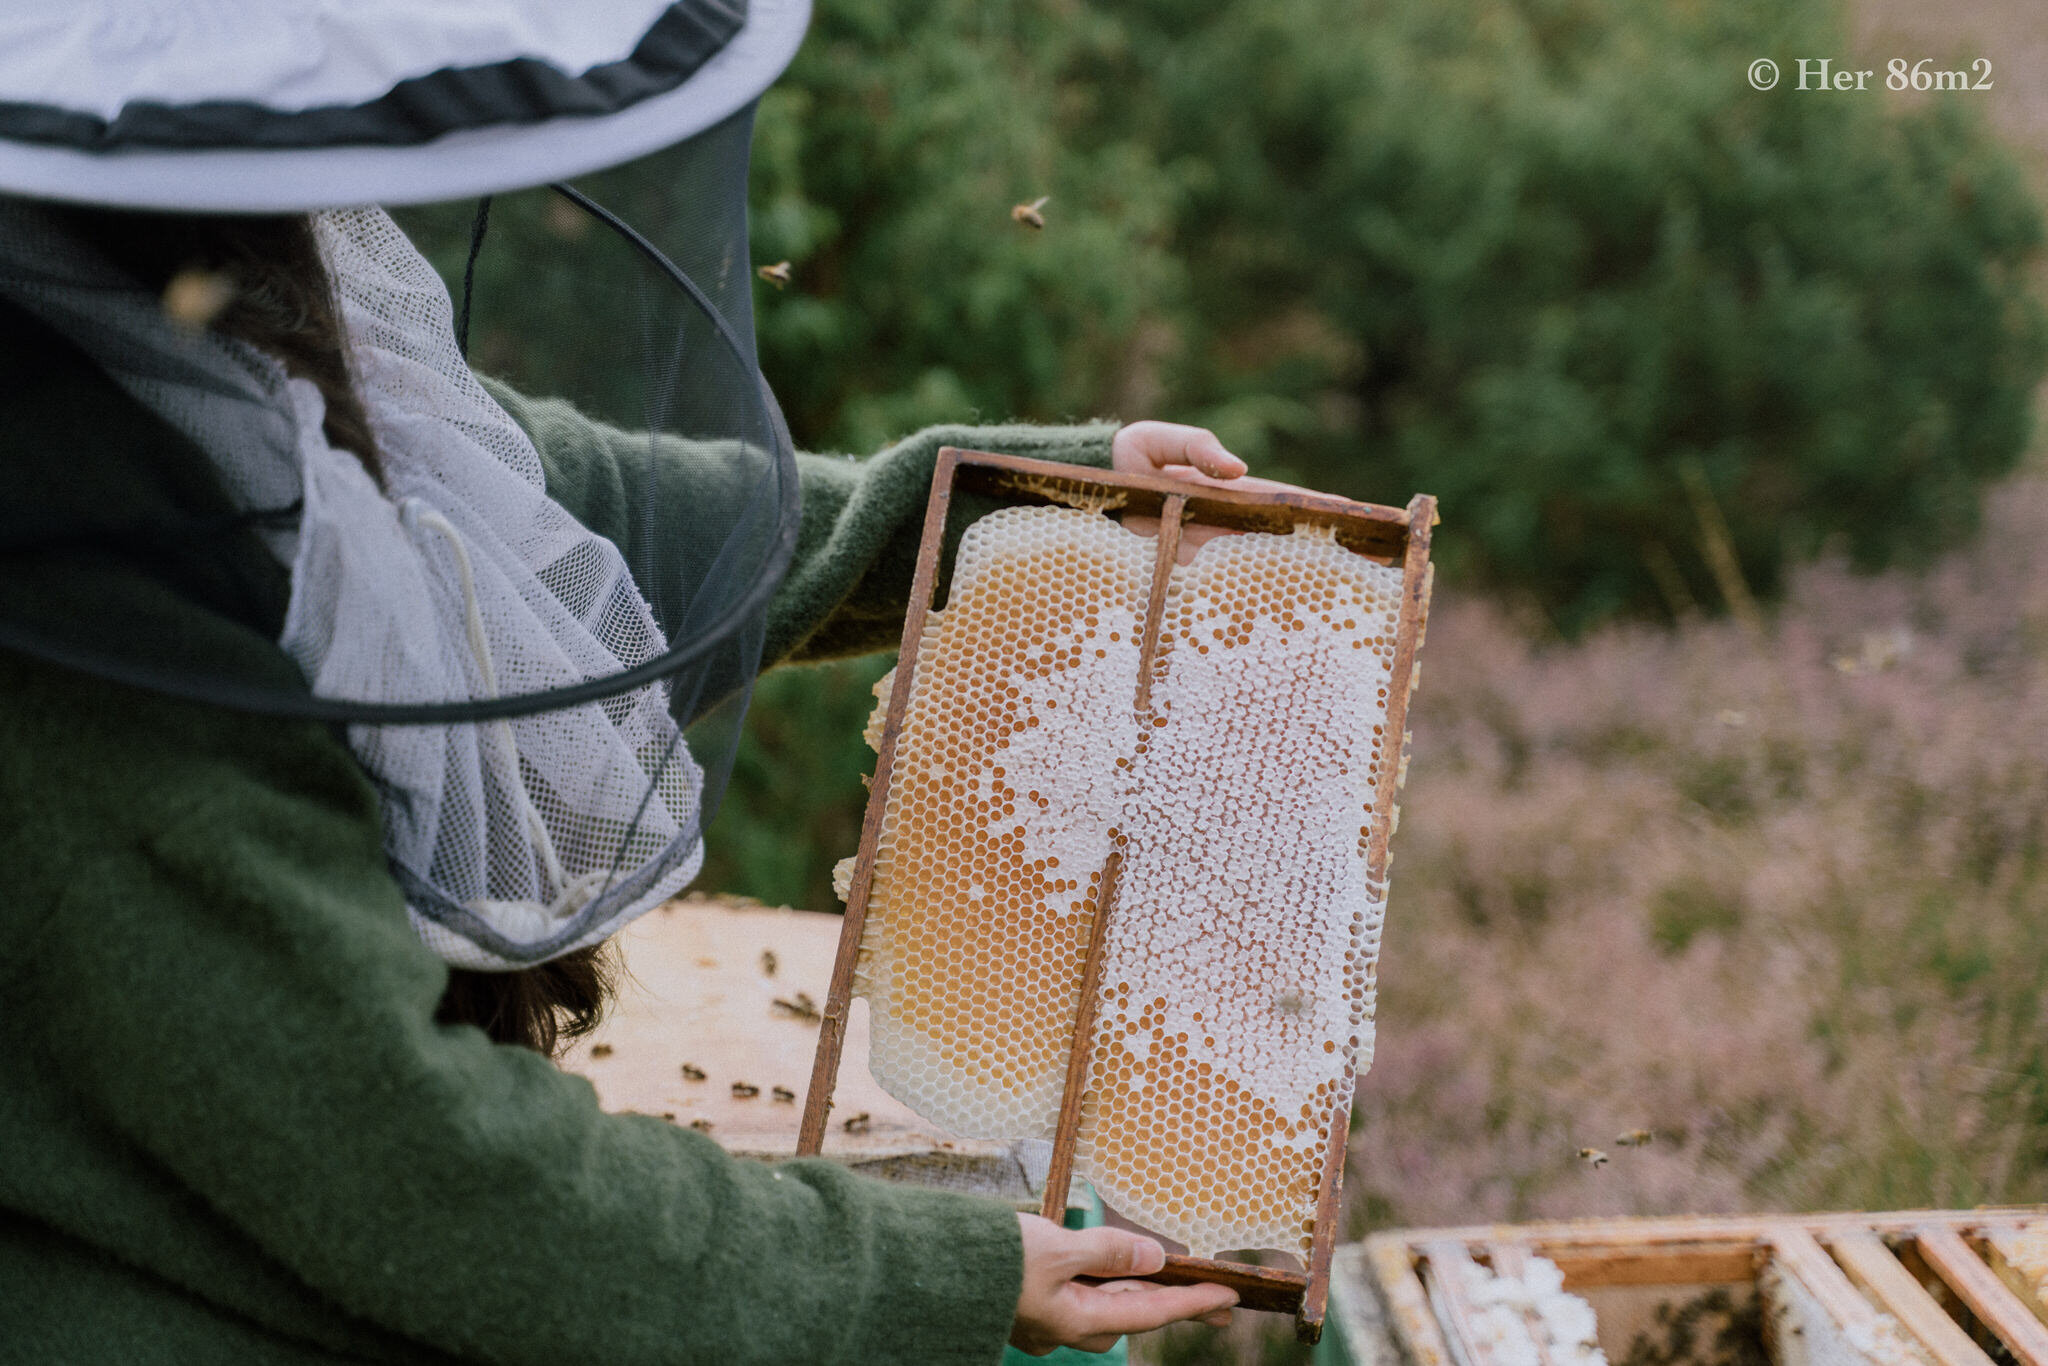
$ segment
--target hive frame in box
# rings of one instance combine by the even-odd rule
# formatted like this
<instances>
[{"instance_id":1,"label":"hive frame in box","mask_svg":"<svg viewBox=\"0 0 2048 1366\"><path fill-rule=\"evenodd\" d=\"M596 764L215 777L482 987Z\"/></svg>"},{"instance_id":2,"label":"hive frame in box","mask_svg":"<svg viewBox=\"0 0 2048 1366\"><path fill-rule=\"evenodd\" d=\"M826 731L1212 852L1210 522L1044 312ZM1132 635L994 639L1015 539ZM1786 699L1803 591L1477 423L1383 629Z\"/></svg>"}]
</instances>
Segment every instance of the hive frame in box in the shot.
<instances>
[{"instance_id":1,"label":"hive frame in box","mask_svg":"<svg viewBox=\"0 0 2048 1366\"><path fill-rule=\"evenodd\" d=\"M1769 1262L1799 1282L1839 1327L1866 1327L1879 1310L1887 1314L1941 1366L1991 1366L1993 1360L1941 1302L1960 1304L2022 1366L2048 1366L2048 1304L2014 1276L1999 1250L2013 1233L2048 1222L2048 1207L1987 1209L1592 1220L1565 1223L1395 1231L1378 1234L1339 1253L1348 1293L1341 1316L1354 1360L1375 1360L1382 1366L1492 1366L1472 1349L1455 1268L1474 1257L1511 1273L1532 1256L1546 1257L1561 1269L1568 1293L1632 1286L1712 1286L1752 1282ZM1369 1287L1372 1295L1363 1303L1348 1291L1353 1284ZM1370 1345L1381 1341L1394 1350L1393 1361Z\"/></svg>"},{"instance_id":2,"label":"hive frame in box","mask_svg":"<svg viewBox=\"0 0 2048 1366\"><path fill-rule=\"evenodd\" d=\"M1402 737L1401 751L1380 771L1373 810L1392 812L1406 764L1406 712L1428 608L1430 532L1437 518L1434 498L1419 494L1402 510L1298 490L1239 490L1147 475L1125 474L949 447L940 451L912 585L893 690L889 698L800 1132L799 1155L821 1153L836 1078L898 741L938 580L947 520L957 493L990 495L1013 504L1073 504L1105 500L1125 514L1159 518L1158 541L1140 649L1136 706L1145 710L1167 588L1186 522L1243 531L1285 532L1300 524L1329 527L1339 545L1402 570L1401 598L1388 692L1387 733ZM1317 1341L1324 1322L1350 1108L1340 1105L1326 1147L1306 1272L1176 1255L1152 1279L1165 1284L1222 1283L1237 1289L1242 1308L1294 1314L1303 1341ZM1108 923L1114 910L1120 856L1112 852L1103 869L1103 893L1086 952L1056 1136L1044 1191L1043 1212L1056 1220L1066 1206L1091 1047L1096 991ZM1368 876L1384 886L1392 819L1381 819L1367 845Z\"/></svg>"}]
</instances>

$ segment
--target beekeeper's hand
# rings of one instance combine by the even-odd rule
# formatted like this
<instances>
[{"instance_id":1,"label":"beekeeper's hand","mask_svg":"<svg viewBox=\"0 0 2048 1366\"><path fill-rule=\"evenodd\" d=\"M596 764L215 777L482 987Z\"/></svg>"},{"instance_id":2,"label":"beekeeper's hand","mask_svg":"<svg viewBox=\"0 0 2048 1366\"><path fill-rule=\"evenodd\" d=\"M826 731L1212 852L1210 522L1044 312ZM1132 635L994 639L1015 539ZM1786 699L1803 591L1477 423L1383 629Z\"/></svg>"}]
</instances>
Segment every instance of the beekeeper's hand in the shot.
<instances>
[{"instance_id":1,"label":"beekeeper's hand","mask_svg":"<svg viewBox=\"0 0 2048 1366\"><path fill-rule=\"evenodd\" d=\"M1043 1355L1063 1345L1089 1352L1104 1352L1125 1334L1149 1331L1180 1320L1197 1319L1218 1326L1228 1323L1237 1292L1219 1284L1167 1287L1137 1280L1109 1280L1100 1286L1076 1283L1074 1276L1114 1278L1150 1274L1164 1265L1164 1251L1156 1241L1127 1231L1107 1228L1069 1231L1035 1215L1019 1214L1024 1256L1024 1280L1010 1342L1030 1355Z\"/></svg>"},{"instance_id":2,"label":"beekeeper's hand","mask_svg":"<svg viewBox=\"0 0 2048 1366\"><path fill-rule=\"evenodd\" d=\"M1218 436L1205 428L1150 419L1125 425L1112 439L1112 466L1117 472L1157 475L1189 483L1245 489L1302 491L1294 486L1246 475L1247 463L1224 447ZM1177 559L1187 564L1202 544L1216 536L1230 533L1215 527L1191 524L1184 530ZM1125 526L1140 535L1154 535L1158 519L1134 515L1123 518Z\"/></svg>"}]
</instances>

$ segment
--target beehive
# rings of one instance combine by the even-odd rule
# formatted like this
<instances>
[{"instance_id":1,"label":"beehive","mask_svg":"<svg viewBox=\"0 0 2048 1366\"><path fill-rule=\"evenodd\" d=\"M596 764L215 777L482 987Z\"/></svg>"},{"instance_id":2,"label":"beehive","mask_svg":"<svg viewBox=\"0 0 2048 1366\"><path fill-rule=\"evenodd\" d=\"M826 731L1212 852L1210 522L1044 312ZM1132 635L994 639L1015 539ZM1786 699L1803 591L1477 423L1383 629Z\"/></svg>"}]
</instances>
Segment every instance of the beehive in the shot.
<instances>
[{"instance_id":1,"label":"beehive","mask_svg":"<svg viewBox=\"0 0 2048 1366\"><path fill-rule=\"evenodd\" d=\"M1077 1165L1120 1212L1206 1256L1225 1249L1307 1250L1331 1125L1370 1058L1373 973L1384 897L1366 875L1380 769L1400 753L1386 719L1402 575L1313 530L1222 538L1170 573L1147 709L1135 711L1141 627L1153 571L1153 546L1086 509L1019 506L982 518L964 536L946 608L927 615L882 823L854 989L871 1001L876 1079L922 1113L970 1138L1053 1136L1086 947L1110 848L1123 850L1121 885L1110 926Z\"/></svg>"},{"instance_id":2,"label":"beehive","mask_svg":"<svg viewBox=\"0 0 2048 1366\"><path fill-rule=\"evenodd\" d=\"M1340 1326L1338 1360L1423 1366L1566 1366L1561 1339L1599 1348L1610 1361L1655 1361L1677 1366L1724 1366L1735 1360L1786 1366L2048 1366L2048 1313L2007 1253L2023 1246L2043 1210L2031 1207L1575 1220L1557 1223L1382 1231L1334 1254L1332 1318ZM1503 1278L1530 1282L1543 1262L1545 1296L1564 1309L1566 1333L1544 1329L1536 1363L1511 1325L1489 1325L1487 1307ZM1474 1274L1482 1258L1492 1279Z\"/></svg>"}]
</instances>

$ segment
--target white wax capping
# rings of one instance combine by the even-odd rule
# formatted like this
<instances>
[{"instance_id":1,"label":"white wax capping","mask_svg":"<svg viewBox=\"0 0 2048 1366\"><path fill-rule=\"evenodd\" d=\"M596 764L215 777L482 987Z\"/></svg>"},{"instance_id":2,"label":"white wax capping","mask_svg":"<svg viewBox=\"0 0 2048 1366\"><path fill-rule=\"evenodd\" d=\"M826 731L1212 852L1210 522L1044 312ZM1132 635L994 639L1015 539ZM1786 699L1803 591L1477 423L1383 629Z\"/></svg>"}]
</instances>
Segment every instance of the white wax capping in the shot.
<instances>
[{"instance_id":1,"label":"white wax capping","mask_svg":"<svg viewBox=\"0 0 2048 1366\"><path fill-rule=\"evenodd\" d=\"M1116 831L1124 858L1110 930L1076 1167L1124 1214L1204 1255L1240 1248L1305 1249L1331 1128L1371 1056L1372 987L1385 895L1366 875L1379 775L1401 747L1385 725L1401 576L1318 535L1247 534L1214 540L1169 579L1148 712L1135 714L1139 639L1155 547L1093 512L1013 507L979 520L964 537L946 605L929 615L896 754L862 946L863 982L875 1013L873 1068L882 1085L933 1120L969 1137L1045 1137L1054 1132L1095 888Z\"/></svg>"},{"instance_id":2,"label":"white wax capping","mask_svg":"<svg viewBox=\"0 0 2048 1366\"><path fill-rule=\"evenodd\" d=\"M1598 1344L1594 1311L1585 1300L1564 1290L1562 1272L1550 1259L1530 1256L1521 1275L1509 1275L1467 1261L1459 1269L1464 1300L1473 1310L1463 1326L1478 1340L1470 1344L1475 1359L1493 1366L1606 1366L1607 1359Z\"/></svg>"},{"instance_id":3,"label":"white wax capping","mask_svg":"<svg viewBox=\"0 0 2048 1366\"><path fill-rule=\"evenodd\" d=\"M1384 902L1368 879L1365 855L1382 757L1399 752L1384 730L1401 576L1316 536L1251 534L1213 540L1170 580L1151 701L1157 724L1142 725L1116 914L1107 943L1099 1030L1124 1040L1142 1091L1108 1079L1083 1125L1076 1166L1122 1213L1205 1256L1236 1248L1306 1249L1330 1129L1371 1055L1371 988ZM1138 1056L1134 1039L1156 1040L1156 1051Z\"/></svg>"}]
</instances>

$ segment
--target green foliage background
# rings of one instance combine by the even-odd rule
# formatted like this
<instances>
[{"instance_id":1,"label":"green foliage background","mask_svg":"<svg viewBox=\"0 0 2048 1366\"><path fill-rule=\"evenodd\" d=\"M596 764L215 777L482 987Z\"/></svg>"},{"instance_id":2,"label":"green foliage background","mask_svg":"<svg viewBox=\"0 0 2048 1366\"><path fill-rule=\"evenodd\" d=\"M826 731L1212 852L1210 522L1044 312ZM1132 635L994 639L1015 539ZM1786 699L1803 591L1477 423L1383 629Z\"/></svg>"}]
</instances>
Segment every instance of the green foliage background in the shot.
<instances>
[{"instance_id":1,"label":"green foliage background","mask_svg":"<svg viewBox=\"0 0 2048 1366\"><path fill-rule=\"evenodd\" d=\"M1751 89L1748 62L1847 50L1830 0L1108 0L821 0L805 48L758 110L751 192L753 262L791 261L789 289L755 288L760 357L802 447L861 451L928 422L1162 415L1211 425L1266 472L1385 503L1424 489L1443 499L1439 557L1459 592L1496 591L1535 608L1566 635L1613 616L1720 606L1701 505L1686 489L1706 488L1747 584L1768 597L1797 560L1838 543L1863 567L1922 560L1976 523L1979 489L2018 461L2044 359L2044 323L2029 281L2044 229L2018 169L1961 96L1914 101ZM829 907L829 863L852 847L867 757L856 739L877 663L765 679L706 881L780 901ZM607 176L603 198L627 211L662 200L675 169L658 158ZM559 278L583 248L530 222L513 232L526 266ZM451 210L424 228L444 269L459 270L464 214ZM1010 206L1049 194L1043 233L1013 223Z\"/></svg>"}]
</instances>

